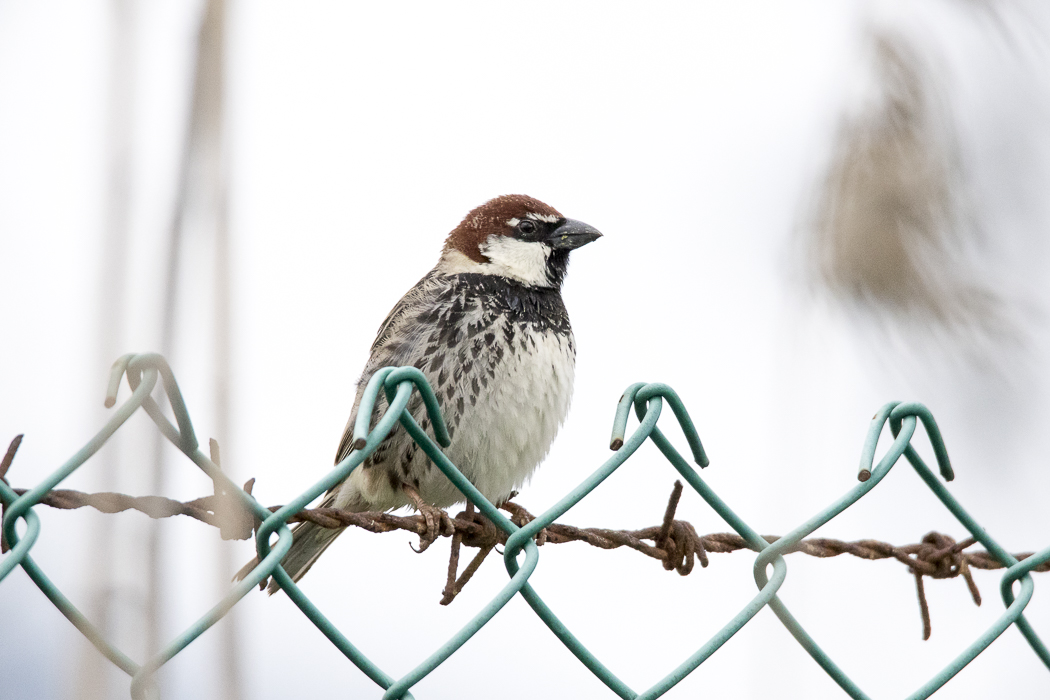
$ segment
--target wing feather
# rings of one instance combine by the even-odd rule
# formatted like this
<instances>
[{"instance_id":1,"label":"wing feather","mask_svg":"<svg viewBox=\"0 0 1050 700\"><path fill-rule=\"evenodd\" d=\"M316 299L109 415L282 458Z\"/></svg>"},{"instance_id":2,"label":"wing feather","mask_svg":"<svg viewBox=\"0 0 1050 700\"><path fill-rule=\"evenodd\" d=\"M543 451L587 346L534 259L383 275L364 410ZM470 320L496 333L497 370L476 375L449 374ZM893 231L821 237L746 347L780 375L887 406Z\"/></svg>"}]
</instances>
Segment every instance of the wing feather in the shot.
<instances>
[{"instance_id":1,"label":"wing feather","mask_svg":"<svg viewBox=\"0 0 1050 700\"><path fill-rule=\"evenodd\" d=\"M359 380L354 404L338 448L335 460L336 465L348 456L352 450L353 431L358 409L366 387L374 372L383 367L413 364L420 352L421 336L425 329L416 321L421 314L430 312L434 308L436 296L448 286L443 275L433 269L407 292L392 309L381 324L371 348L369 359ZM376 406L377 410L385 405L385 398L381 395Z\"/></svg>"}]
</instances>

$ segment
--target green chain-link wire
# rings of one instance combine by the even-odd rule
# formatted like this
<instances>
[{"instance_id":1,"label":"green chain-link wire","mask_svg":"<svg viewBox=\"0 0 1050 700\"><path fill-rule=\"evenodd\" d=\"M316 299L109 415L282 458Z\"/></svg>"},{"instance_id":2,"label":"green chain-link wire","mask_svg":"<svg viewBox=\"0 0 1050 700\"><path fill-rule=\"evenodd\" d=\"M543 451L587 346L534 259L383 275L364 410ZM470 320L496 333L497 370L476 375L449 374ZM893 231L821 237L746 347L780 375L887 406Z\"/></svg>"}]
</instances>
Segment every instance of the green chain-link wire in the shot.
<instances>
[{"instance_id":1,"label":"green chain-link wire","mask_svg":"<svg viewBox=\"0 0 1050 700\"><path fill-rule=\"evenodd\" d=\"M517 594L521 595L559 640L614 693L625 700L648 700L661 696L703 663L767 604L798 642L852 699L867 700L868 696L822 650L776 595L788 575L784 553L856 502L879 484L902 456L953 515L1006 569L1000 585L1005 611L994 624L908 699L917 700L930 696L1014 624L1049 670L1050 653L1022 613L1035 591L1030 571L1050 559L1050 546L1020 563L975 522L922 460L911 443L920 421L932 446L944 481L955 478L940 432L930 411L919 403L888 403L875 415L862 450L859 471L860 482L832 504L771 545L724 503L656 426L667 402L689 445L695 465L708 467L708 458L683 402L668 385L637 383L627 388L617 407L610 443L615 453L575 489L524 527L516 527L491 504L440 450L451 442L436 399L424 375L415 367L385 368L377 372L366 387L353 433L353 452L320 481L273 514L236 485L199 449L187 409L168 363L158 354L130 354L113 363L106 401L107 408L114 406L121 378L125 376L133 392L104 427L78 452L40 484L21 496L0 480L0 498L6 506L2 527L11 549L0 561L0 581L20 565L46 596L99 651L131 677L131 696L137 700L154 696L154 673L211 627L253 588L271 576L306 616L357 667L384 690L383 699L412 698L411 688L458 650ZM259 523L255 540L260 563L217 604L154 656L140 666L109 642L48 578L28 554L40 535L40 519L32 509L45 495L87 461L141 406L164 434L224 492L234 494ZM460 631L403 677L395 679L376 666L311 602L279 565L293 541L286 521L357 468L385 439L398 422L453 484L493 523L508 535L503 559L511 580ZM647 690L638 693L625 684L575 637L528 582L540 561L535 537L618 470L649 439L707 504L758 553L753 567L758 594L695 652ZM414 391L419 393L438 442L434 442L406 410ZM159 379L178 426L169 423L151 395ZM874 465L875 449L887 424L895 439L886 455ZM389 404L373 430L369 426L380 390ZM627 423L632 406L640 422L628 438ZM25 522L25 533L18 536L16 521Z\"/></svg>"}]
</instances>

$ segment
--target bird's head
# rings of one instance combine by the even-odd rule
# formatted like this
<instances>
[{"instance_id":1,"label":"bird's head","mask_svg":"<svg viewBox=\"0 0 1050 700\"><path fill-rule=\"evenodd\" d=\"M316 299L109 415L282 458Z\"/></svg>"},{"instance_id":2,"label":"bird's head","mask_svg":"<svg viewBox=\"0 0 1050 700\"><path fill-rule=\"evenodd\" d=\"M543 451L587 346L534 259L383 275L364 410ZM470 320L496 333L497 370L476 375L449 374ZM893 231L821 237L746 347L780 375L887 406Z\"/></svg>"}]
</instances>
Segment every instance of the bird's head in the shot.
<instances>
[{"instance_id":1,"label":"bird's head","mask_svg":"<svg viewBox=\"0 0 1050 700\"><path fill-rule=\"evenodd\" d=\"M587 224L567 218L548 205L526 195L505 195L493 199L472 210L449 235L442 256L442 264L447 272L471 272L504 276L526 286L560 287L566 273L569 252L599 238L602 234Z\"/></svg>"}]
</instances>

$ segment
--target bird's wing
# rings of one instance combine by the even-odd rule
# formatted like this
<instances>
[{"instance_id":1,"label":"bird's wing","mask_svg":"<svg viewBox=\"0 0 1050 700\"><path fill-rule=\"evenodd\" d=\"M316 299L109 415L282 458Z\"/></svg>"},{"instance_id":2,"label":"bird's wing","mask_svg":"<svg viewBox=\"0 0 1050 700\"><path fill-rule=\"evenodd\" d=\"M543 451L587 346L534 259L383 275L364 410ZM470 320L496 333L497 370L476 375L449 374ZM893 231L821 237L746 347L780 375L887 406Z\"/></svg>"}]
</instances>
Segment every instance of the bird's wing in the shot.
<instances>
[{"instance_id":1,"label":"bird's wing","mask_svg":"<svg viewBox=\"0 0 1050 700\"><path fill-rule=\"evenodd\" d=\"M424 344L421 337L427 330L425 325L418 322L418 318L422 312L432 310L436 296L448 286L442 283L444 276L432 270L412 287L392 309L382 323L372 345L369 359L359 380L354 404L337 451L335 462L337 464L350 455L357 412L366 387L374 372L383 367L392 366L415 365L421 357ZM385 396L381 393L375 408L380 411L385 405Z\"/></svg>"},{"instance_id":2,"label":"bird's wing","mask_svg":"<svg viewBox=\"0 0 1050 700\"><path fill-rule=\"evenodd\" d=\"M373 365L373 361L377 355L389 342L394 337L400 335L398 331L403 329L406 320L414 318L420 309L431 300L438 286L435 279L439 274L433 269L411 288L392 309L382 323L370 350L370 356L366 371Z\"/></svg>"}]
</instances>

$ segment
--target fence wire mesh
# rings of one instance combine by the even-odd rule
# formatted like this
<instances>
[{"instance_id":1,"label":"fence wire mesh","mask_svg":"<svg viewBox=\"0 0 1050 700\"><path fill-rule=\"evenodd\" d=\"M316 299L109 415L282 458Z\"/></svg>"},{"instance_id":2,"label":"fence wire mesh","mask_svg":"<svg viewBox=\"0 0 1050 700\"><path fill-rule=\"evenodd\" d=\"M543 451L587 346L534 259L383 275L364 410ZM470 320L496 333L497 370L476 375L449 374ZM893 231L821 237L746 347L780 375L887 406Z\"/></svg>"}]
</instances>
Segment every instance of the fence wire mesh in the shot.
<instances>
[{"instance_id":1,"label":"fence wire mesh","mask_svg":"<svg viewBox=\"0 0 1050 700\"><path fill-rule=\"evenodd\" d=\"M931 630L922 577L964 577L976 603L981 599L968 569L1006 568L999 586L1005 612L942 670L907 697L912 700L930 697L1014 624L1041 661L1050 670L1050 652L1022 613L1035 592L1030 572L1050 570L1050 546L1036 553L1010 555L966 512L910 444L920 423L929 437L943 481L952 481L954 474L939 429L930 411L920 403L888 402L874 416L861 453L857 486L783 537L760 536L719 497L657 427L664 405L669 405L699 468L709 465L703 445L682 401L668 385L636 383L626 389L616 409L610 445L615 454L576 488L538 517L513 502L497 505L488 501L440 451L450 441L435 395L420 370L410 367L386 368L373 375L362 400L353 437L356 449L324 478L284 506L266 508L251 496L251 482L239 488L221 470L214 440L208 456L199 447L185 403L166 360L158 354L128 354L113 364L106 399L107 408L115 406L121 378L126 377L132 392L106 425L80 450L34 489L13 489L4 478L19 444L16 438L0 466L0 501L3 505L4 558L0 559L0 581L20 565L42 592L103 655L131 677L131 696L137 700L154 695L154 674L225 615L248 591L272 578L311 622L359 669L384 690L383 699L413 698L410 689L457 651L518 594L578 660L618 696L627 700L659 698L698 667L767 605L796 640L850 698L867 700L867 696L813 639L776 595L788 576L784 555L793 552L832 557L846 552L866 559L897 558L915 574L926 638ZM133 508L154 517L186 515L219 527L224 539L249 538L254 528L258 563L220 602L148 660L138 664L109 641L50 580L29 554L41 531L40 520L33 507L41 504L62 508L90 506L109 513ZM605 549L626 546L663 561L665 567L688 575L696 558L706 567L708 551L754 550L756 595L710 639L650 688L640 692L629 687L576 638L528 581L538 566L540 544L580 540ZM398 529L419 533L422 549L439 536L453 537L449 574L442 603L450 602L498 542L510 580L460 631L400 679L388 675L355 646L301 591L279 564L293 542L288 523L304 519L328 527L359 526L377 533ZM315 509L305 507L356 469L399 424L467 499L468 508L454 519ZM215 495L185 503L155 496L135 498L121 494L90 494L54 489L92 456L141 407L164 435L214 482ZM689 524L673 518L683 485L677 482L660 526L633 531L577 528L555 522L622 465L649 439L684 479L734 532L699 536ZM972 537L957 543L945 534L929 533L920 544L900 547L869 540L849 543L825 539L804 539L877 487L902 456ZM405 408L416 391L427 408L435 439L430 438ZM159 382L177 422L173 426L151 394ZM458 570L459 546L478 547L479 553L461 574ZM876 447L887 424L894 439L884 456L875 464ZM370 432L369 424L380 391L384 392L389 406ZM629 437L626 428L632 407L640 424ZM963 552L977 542L986 552ZM20 536L15 527L20 519L26 527Z\"/></svg>"}]
</instances>

